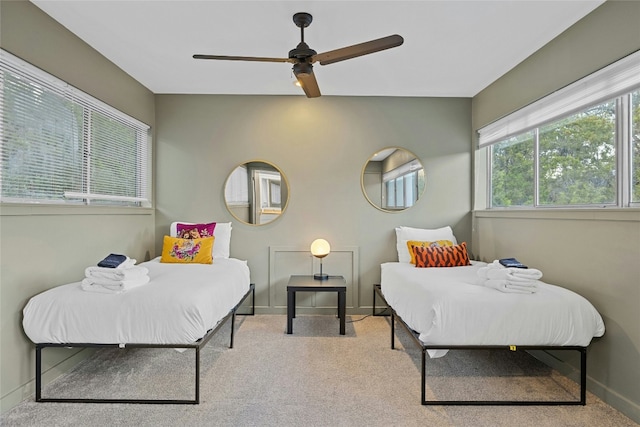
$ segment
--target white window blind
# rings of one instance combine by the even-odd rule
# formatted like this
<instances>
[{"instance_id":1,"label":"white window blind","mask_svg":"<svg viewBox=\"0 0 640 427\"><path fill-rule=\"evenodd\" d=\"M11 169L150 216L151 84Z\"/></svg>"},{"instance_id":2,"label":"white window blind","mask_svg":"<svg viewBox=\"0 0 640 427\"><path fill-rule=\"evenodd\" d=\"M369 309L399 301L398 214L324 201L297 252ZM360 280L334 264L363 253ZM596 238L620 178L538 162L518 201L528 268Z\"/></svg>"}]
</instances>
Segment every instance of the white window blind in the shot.
<instances>
[{"instance_id":1,"label":"white window blind","mask_svg":"<svg viewBox=\"0 0 640 427\"><path fill-rule=\"evenodd\" d=\"M394 169L383 174L383 183L411 173L422 168L422 165L418 159L415 159L406 163Z\"/></svg>"},{"instance_id":2,"label":"white window blind","mask_svg":"<svg viewBox=\"0 0 640 427\"><path fill-rule=\"evenodd\" d=\"M136 206L147 206L149 202L148 174L149 126L131 117L0 49L0 202L98 204Z\"/></svg>"},{"instance_id":3,"label":"white window blind","mask_svg":"<svg viewBox=\"0 0 640 427\"><path fill-rule=\"evenodd\" d=\"M521 109L484 127L479 130L479 147L487 146L524 132L558 118L572 114L587 107L604 101L609 100L640 86L640 50L614 63Z\"/></svg>"},{"instance_id":4,"label":"white window blind","mask_svg":"<svg viewBox=\"0 0 640 427\"><path fill-rule=\"evenodd\" d=\"M249 203L249 181L247 168L243 165L236 168L230 175L225 186L225 199L228 205L245 205Z\"/></svg>"}]
</instances>

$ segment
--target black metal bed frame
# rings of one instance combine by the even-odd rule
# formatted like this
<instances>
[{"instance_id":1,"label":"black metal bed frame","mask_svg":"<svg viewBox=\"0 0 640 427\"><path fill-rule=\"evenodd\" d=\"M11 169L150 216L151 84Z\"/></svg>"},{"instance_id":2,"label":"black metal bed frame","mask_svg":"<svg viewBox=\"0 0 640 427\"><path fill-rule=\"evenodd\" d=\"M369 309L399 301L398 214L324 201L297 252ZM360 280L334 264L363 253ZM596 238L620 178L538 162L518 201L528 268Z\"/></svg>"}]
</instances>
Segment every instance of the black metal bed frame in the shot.
<instances>
[{"instance_id":1,"label":"black metal bed frame","mask_svg":"<svg viewBox=\"0 0 640 427\"><path fill-rule=\"evenodd\" d=\"M387 302L382 292L380 284L374 284L373 291L373 316L384 316L384 314L375 314L376 304L376 294L380 297L391 311L391 349L395 349L395 319L405 328L414 341L421 349L421 405L465 405L486 406L490 405L513 406L522 406L545 405L551 406L564 405L586 405L586 347L576 346L529 346L509 345L471 346L447 345L426 345L419 338L419 333L411 329ZM427 351L436 349L449 350L476 350L499 349L514 351L521 350L572 350L580 352L580 399L564 401L554 400L542 401L520 400L426 400L426 365Z\"/></svg>"},{"instance_id":2,"label":"black metal bed frame","mask_svg":"<svg viewBox=\"0 0 640 427\"><path fill-rule=\"evenodd\" d=\"M233 348L235 332L235 320L236 314L245 315L255 315L255 284L251 283L249 289L235 306L211 329L199 340L190 344L149 344L143 343L121 344L70 343L36 343L35 380L36 385L35 396L36 402L96 403L122 403L145 404L199 404L200 396L200 351L220 328L231 318L230 348ZM49 347L80 348L156 348L189 349L195 349L195 399L121 399L117 398L109 399L77 398L50 398L42 397L42 350ZM252 295L251 312L245 314L236 312L249 296Z\"/></svg>"}]
</instances>

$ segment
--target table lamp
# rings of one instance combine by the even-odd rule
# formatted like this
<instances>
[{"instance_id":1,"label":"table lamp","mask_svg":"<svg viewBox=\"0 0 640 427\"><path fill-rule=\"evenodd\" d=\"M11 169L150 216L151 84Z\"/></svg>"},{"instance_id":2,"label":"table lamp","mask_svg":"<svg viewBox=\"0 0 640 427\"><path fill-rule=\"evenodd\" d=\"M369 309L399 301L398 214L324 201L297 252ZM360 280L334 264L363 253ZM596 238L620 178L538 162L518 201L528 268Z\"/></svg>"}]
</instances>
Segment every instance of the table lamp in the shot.
<instances>
[{"instance_id":1,"label":"table lamp","mask_svg":"<svg viewBox=\"0 0 640 427\"><path fill-rule=\"evenodd\" d=\"M322 269L322 259L327 256L330 252L330 244L326 240L322 239L316 239L311 243L310 250L312 255L320 259L320 273L313 276L315 280L327 280L329 275L323 274Z\"/></svg>"}]
</instances>

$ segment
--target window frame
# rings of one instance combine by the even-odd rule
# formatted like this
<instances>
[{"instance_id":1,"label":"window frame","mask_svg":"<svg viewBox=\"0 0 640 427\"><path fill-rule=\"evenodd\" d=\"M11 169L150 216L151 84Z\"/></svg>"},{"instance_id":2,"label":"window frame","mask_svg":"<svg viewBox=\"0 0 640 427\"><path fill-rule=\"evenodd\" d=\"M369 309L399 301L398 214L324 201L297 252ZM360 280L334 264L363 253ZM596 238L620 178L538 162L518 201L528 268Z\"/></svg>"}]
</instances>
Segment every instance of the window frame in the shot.
<instances>
[{"instance_id":1,"label":"window frame","mask_svg":"<svg viewBox=\"0 0 640 427\"><path fill-rule=\"evenodd\" d=\"M136 186L135 195L99 194L91 193L91 186L94 181L91 175L91 168L87 166L87 158L84 162L81 188L71 188L60 198L0 197L0 206L12 212L25 211L24 207L30 206L68 208L70 212L78 212L77 208L86 208L90 206L96 211L111 210L119 208L144 210L152 207L152 197L151 130L150 126L126 114L54 76L15 56L0 48L0 72L10 74L30 84L42 88L51 94L65 100L82 109L84 121L82 137L78 140L82 145L83 152L89 152L96 143L90 127L86 125L88 117L97 114L115 122L134 133L136 157L133 166L134 176L129 176ZM3 109L5 105L0 105L0 119L4 116ZM0 172L4 161L0 157ZM0 123L0 137L4 128ZM66 165L63 161L55 164ZM102 201L106 203L96 203L92 201ZM102 181L107 185L110 181ZM0 150L3 144L0 140Z\"/></svg>"},{"instance_id":2,"label":"window frame","mask_svg":"<svg viewBox=\"0 0 640 427\"><path fill-rule=\"evenodd\" d=\"M478 130L479 136L477 150L485 150L486 169L485 174L485 196L484 209L499 210L547 209L640 208L640 200L633 200L633 180L634 166L639 169L640 165L633 165L632 129L633 95L640 96L640 52L636 52L609 66L535 102ZM612 203L602 203L561 205L541 204L539 198L540 176L539 128L609 101L615 101L615 113L614 136L616 178L615 189L616 202ZM503 206L493 206L493 147L513 137L519 136L532 131L534 135L534 201L532 205Z\"/></svg>"}]
</instances>

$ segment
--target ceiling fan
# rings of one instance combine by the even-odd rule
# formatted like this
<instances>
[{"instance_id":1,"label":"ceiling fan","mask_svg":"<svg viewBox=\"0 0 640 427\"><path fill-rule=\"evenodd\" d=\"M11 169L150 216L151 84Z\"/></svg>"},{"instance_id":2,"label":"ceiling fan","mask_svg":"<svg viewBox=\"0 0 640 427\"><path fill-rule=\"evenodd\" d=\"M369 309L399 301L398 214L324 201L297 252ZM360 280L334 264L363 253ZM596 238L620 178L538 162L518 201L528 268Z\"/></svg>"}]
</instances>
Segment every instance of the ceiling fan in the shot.
<instances>
[{"instance_id":1,"label":"ceiling fan","mask_svg":"<svg viewBox=\"0 0 640 427\"><path fill-rule=\"evenodd\" d=\"M238 61L271 62L287 62L293 64L293 73L308 98L312 98L321 96L319 87L313 72L313 63L319 62L322 66L395 47L402 45L404 39L399 35L393 35L330 51L319 54L304 42L304 29L312 23L312 15L305 12L300 12L293 15L293 21L301 30L301 41L295 49L290 50L287 58L232 56L197 54L193 55L193 59L231 60Z\"/></svg>"}]
</instances>

